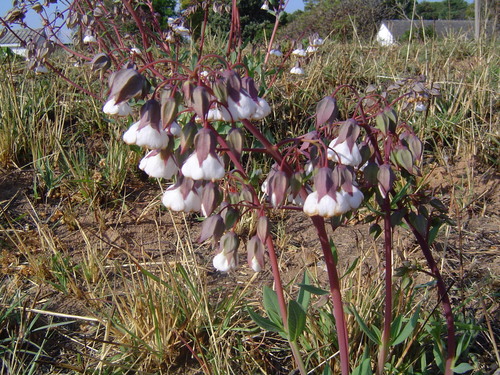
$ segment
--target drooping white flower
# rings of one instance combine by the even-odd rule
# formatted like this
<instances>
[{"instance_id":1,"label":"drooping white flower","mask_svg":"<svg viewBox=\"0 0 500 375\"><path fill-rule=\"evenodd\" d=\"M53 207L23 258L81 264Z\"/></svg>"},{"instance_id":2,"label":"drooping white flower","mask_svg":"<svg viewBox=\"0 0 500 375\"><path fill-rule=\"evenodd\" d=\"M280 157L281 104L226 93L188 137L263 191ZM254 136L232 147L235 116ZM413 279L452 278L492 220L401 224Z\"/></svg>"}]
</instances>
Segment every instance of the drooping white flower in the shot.
<instances>
[{"instance_id":1,"label":"drooping white flower","mask_svg":"<svg viewBox=\"0 0 500 375\"><path fill-rule=\"evenodd\" d=\"M328 150L328 159L342 164L356 167L360 165L362 161L362 158L360 153L359 148L356 143L354 143L352 149L349 148L347 140L336 145L338 137L334 139L334 140L330 142Z\"/></svg>"},{"instance_id":2,"label":"drooping white flower","mask_svg":"<svg viewBox=\"0 0 500 375\"><path fill-rule=\"evenodd\" d=\"M223 272L228 272L231 270L235 269L237 266L237 258L232 253L228 254L223 251L219 253L213 258L213 265L218 271Z\"/></svg>"},{"instance_id":3,"label":"drooping white flower","mask_svg":"<svg viewBox=\"0 0 500 375\"><path fill-rule=\"evenodd\" d=\"M177 122L178 121L173 121L170 125L169 130L171 135L172 134L174 136L178 136L180 135L182 130L180 126Z\"/></svg>"},{"instance_id":4,"label":"drooping white flower","mask_svg":"<svg viewBox=\"0 0 500 375\"><path fill-rule=\"evenodd\" d=\"M307 54L305 50L301 47L300 47L298 48L297 48L292 51L292 55L299 56L299 57L303 57L307 56Z\"/></svg>"},{"instance_id":5,"label":"drooping white flower","mask_svg":"<svg viewBox=\"0 0 500 375\"><path fill-rule=\"evenodd\" d=\"M318 48L317 50L317 47L311 45L307 47L306 52L307 54L311 54L317 52Z\"/></svg>"},{"instance_id":6,"label":"drooping white flower","mask_svg":"<svg viewBox=\"0 0 500 375\"><path fill-rule=\"evenodd\" d=\"M162 198L162 202L164 206L174 211L181 211L185 212L200 211L201 205L201 200L199 194L195 188L187 189L187 194L183 193L184 187L181 182L170 186L164 193Z\"/></svg>"},{"instance_id":7,"label":"drooping white flower","mask_svg":"<svg viewBox=\"0 0 500 375\"><path fill-rule=\"evenodd\" d=\"M421 101L417 102L416 101L415 110L417 112L425 112L427 109L427 105L423 102L419 102Z\"/></svg>"},{"instance_id":8,"label":"drooping white flower","mask_svg":"<svg viewBox=\"0 0 500 375\"><path fill-rule=\"evenodd\" d=\"M92 35L89 34L85 35L83 39L83 43L86 44L97 43L97 39Z\"/></svg>"},{"instance_id":9,"label":"drooping white flower","mask_svg":"<svg viewBox=\"0 0 500 375\"><path fill-rule=\"evenodd\" d=\"M124 101L117 104L116 103L114 98L112 98L107 101L103 107L103 112L109 115L127 116L128 115L132 112L132 109L128 103L128 102Z\"/></svg>"},{"instance_id":10,"label":"drooping white flower","mask_svg":"<svg viewBox=\"0 0 500 375\"><path fill-rule=\"evenodd\" d=\"M299 75L303 75L304 74L304 70L299 66L294 66L290 71L291 74Z\"/></svg>"},{"instance_id":11,"label":"drooping white flower","mask_svg":"<svg viewBox=\"0 0 500 375\"><path fill-rule=\"evenodd\" d=\"M324 40L323 39L318 37L319 38L314 38L311 44L311 45L316 47L319 46L323 45L324 44Z\"/></svg>"},{"instance_id":12,"label":"drooping white flower","mask_svg":"<svg viewBox=\"0 0 500 375\"><path fill-rule=\"evenodd\" d=\"M235 121L239 121L245 119L251 119L257 109L257 105L253 99L245 93L241 92L240 98L238 102L236 102L230 97L228 98L227 103L227 109L223 106L221 110L223 119L231 118Z\"/></svg>"},{"instance_id":13,"label":"drooping white flower","mask_svg":"<svg viewBox=\"0 0 500 375\"><path fill-rule=\"evenodd\" d=\"M158 130L147 124L140 129L140 121L135 123L124 133L123 138L124 142L128 144L133 144L137 145L141 147L146 147L150 149L163 149L167 147L169 140L168 134L165 130L161 129Z\"/></svg>"},{"instance_id":14,"label":"drooping white flower","mask_svg":"<svg viewBox=\"0 0 500 375\"><path fill-rule=\"evenodd\" d=\"M320 199L318 199L318 192L314 191L308 195L304 203L303 209L306 214L310 216L318 215L326 218L329 217L338 216L348 212L351 208L349 204L342 194L334 192L335 200L331 195L327 194Z\"/></svg>"},{"instance_id":15,"label":"drooping white flower","mask_svg":"<svg viewBox=\"0 0 500 375\"><path fill-rule=\"evenodd\" d=\"M225 168L223 163L219 156L215 154L208 154L206 158L200 163L198 155L195 151L184 163L181 169L182 174L187 177L191 178L194 180L214 180L221 179L225 174Z\"/></svg>"},{"instance_id":16,"label":"drooping white flower","mask_svg":"<svg viewBox=\"0 0 500 375\"><path fill-rule=\"evenodd\" d=\"M223 111L217 107L209 109L207 116L207 120L208 122L219 121L231 121L231 117L228 111L226 110Z\"/></svg>"},{"instance_id":17,"label":"drooping white flower","mask_svg":"<svg viewBox=\"0 0 500 375\"><path fill-rule=\"evenodd\" d=\"M254 113L251 118L253 120L260 120L264 118L270 114L271 113L271 109L269 105L265 99L259 97L257 102L256 109Z\"/></svg>"},{"instance_id":18,"label":"drooping white flower","mask_svg":"<svg viewBox=\"0 0 500 375\"><path fill-rule=\"evenodd\" d=\"M134 54L141 55L142 53L142 51L137 47L135 46L131 48L131 53Z\"/></svg>"},{"instance_id":19,"label":"drooping white flower","mask_svg":"<svg viewBox=\"0 0 500 375\"><path fill-rule=\"evenodd\" d=\"M361 204L364 198L363 194L357 187L353 185L352 188L352 195L342 189L340 193L344 198L350 206L350 210L356 210Z\"/></svg>"},{"instance_id":20,"label":"drooping white flower","mask_svg":"<svg viewBox=\"0 0 500 375\"><path fill-rule=\"evenodd\" d=\"M176 164L174 157L170 154L164 150L152 150L140 161L139 168L149 175L150 177L157 178L161 178L170 179L177 173L179 169Z\"/></svg>"},{"instance_id":21,"label":"drooping white flower","mask_svg":"<svg viewBox=\"0 0 500 375\"><path fill-rule=\"evenodd\" d=\"M271 49L269 53L271 54L269 55L275 55L273 56L281 57L283 55L281 51L278 49Z\"/></svg>"},{"instance_id":22,"label":"drooping white flower","mask_svg":"<svg viewBox=\"0 0 500 375\"><path fill-rule=\"evenodd\" d=\"M262 10L268 11L269 9L269 4L267 0L265 0L262 6L261 7Z\"/></svg>"},{"instance_id":23,"label":"drooping white flower","mask_svg":"<svg viewBox=\"0 0 500 375\"><path fill-rule=\"evenodd\" d=\"M183 36L188 35L189 35L190 31L188 28L187 28L182 24L180 25L176 25L172 26L173 31L178 34Z\"/></svg>"},{"instance_id":24,"label":"drooping white flower","mask_svg":"<svg viewBox=\"0 0 500 375\"><path fill-rule=\"evenodd\" d=\"M38 65L34 70L35 74L46 74L50 71L43 65Z\"/></svg>"}]
</instances>

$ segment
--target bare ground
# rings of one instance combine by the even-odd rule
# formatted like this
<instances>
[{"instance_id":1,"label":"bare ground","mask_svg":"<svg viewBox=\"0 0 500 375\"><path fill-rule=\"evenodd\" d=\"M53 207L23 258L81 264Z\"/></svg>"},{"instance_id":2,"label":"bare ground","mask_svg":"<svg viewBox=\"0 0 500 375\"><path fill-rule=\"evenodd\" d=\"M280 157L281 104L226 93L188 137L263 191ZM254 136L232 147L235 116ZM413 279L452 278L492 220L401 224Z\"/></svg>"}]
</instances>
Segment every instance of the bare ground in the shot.
<instances>
[{"instance_id":1,"label":"bare ground","mask_svg":"<svg viewBox=\"0 0 500 375\"><path fill-rule=\"evenodd\" d=\"M128 262L131 257L154 267L154 263L163 259L180 259L179 243L191 237L195 242L201 224L196 216L171 213L160 207L158 186L153 183L135 180L129 183L123 193L124 199L119 199L96 211L90 211L79 195L66 193L62 190L35 201L33 194L33 171L5 170L0 178L1 229L0 236L0 264L3 282L9 281L11 288L30 289L33 278L40 286L36 299L46 301L43 309L85 316L92 315L93 303L82 295L79 288L74 288L75 293L64 294L38 279L50 254L45 253L51 248L56 248L76 263L85 258L89 248L96 248L111 262ZM427 179L428 186L449 208L449 214L456 224L444 229L434 248L434 253L447 279L448 284L457 286L452 302L458 305L470 294L485 290L484 296L498 295L500 287L500 258L499 254L500 232L500 213L499 174L493 170L479 170L470 162L459 161L454 165L432 167ZM322 254L307 216L296 213L275 218L274 230L282 273L285 284L299 282L304 269L308 268L316 274L320 283L326 284L326 276L322 266ZM341 227L333 234L339 254L339 269L344 270L360 255L365 259L367 281L383 267L382 247L368 235L368 226L355 217L348 226ZM231 290L235 284L245 284L254 275L244 263L230 275L216 273L211 265L213 250L207 245L196 245L195 251L196 261L205 272L210 287L219 290ZM416 245L404 230L395 234L395 255L402 261L424 262ZM483 333L478 339L476 351L483 352L486 373L495 371L495 365L491 345ZM499 300L489 299L483 302L488 309L490 322L498 344L500 340ZM272 276L267 266L265 271L257 276L255 290L260 292L262 284L272 285ZM480 306L465 305L475 310L478 321L485 322L484 309ZM54 346L54 354L72 350L68 340L61 340L67 349ZM85 324L67 327L84 335L87 328ZM52 234L44 238L43 233ZM242 264L245 258L242 250Z\"/></svg>"}]
</instances>

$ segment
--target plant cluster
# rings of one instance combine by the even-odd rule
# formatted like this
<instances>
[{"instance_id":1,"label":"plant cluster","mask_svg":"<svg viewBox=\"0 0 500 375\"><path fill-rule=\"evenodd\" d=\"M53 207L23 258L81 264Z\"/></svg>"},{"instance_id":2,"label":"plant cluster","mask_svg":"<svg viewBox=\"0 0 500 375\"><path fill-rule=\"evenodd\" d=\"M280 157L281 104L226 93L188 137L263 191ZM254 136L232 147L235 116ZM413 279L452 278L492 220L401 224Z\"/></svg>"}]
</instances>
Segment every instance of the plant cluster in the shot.
<instances>
[{"instance_id":1,"label":"plant cluster","mask_svg":"<svg viewBox=\"0 0 500 375\"><path fill-rule=\"evenodd\" d=\"M146 149L138 167L151 177L169 180L161 199L164 206L172 211L195 212L204 217L199 242L210 240L214 248L213 267L220 272L229 272L239 265L240 243L245 242L247 265L257 273L270 263L277 290L265 289L263 302L269 318L250 312L255 321L264 328L281 333L288 340L300 373L307 374L298 343L304 329L308 306L307 293L322 292L309 286L306 279L297 299L286 302L269 218L274 210L291 210L305 213L316 230L327 268L342 374L351 372L349 337L337 266L333 250L335 241L326 233L326 224L330 224L334 230L347 221L362 205L370 211L371 231L376 237L383 235L385 267L384 320L377 336L366 327L367 335L379 344L376 373L387 371L392 346L406 340L417 319L412 317L403 330L401 319L396 325L393 320L393 233L397 226L407 226L421 249L437 287L446 322L447 343L441 347L441 368L445 375L464 367L455 363L455 327L447 288L429 248L446 219L446 209L440 201L419 189L417 179L421 173L423 145L414 128L400 117L403 112L426 112L440 92L438 86L428 85L423 77L402 80L382 91L372 86L363 93L348 85L340 86L316 104L314 130L275 142L258 124L272 113L272 109L265 97L281 68L259 77L245 64L240 19L236 0L232 4L226 55L204 54L205 32L209 12L218 11L217 4L206 2L200 6L205 15L196 49L191 32L183 17L168 19L168 30L164 30L154 13L152 3L126 0L110 9L103 3L76 0L71 3L67 16L68 24L78 29L82 43L78 57L87 61L92 71L108 79L108 94L101 111L108 116L120 116L134 120L122 136L125 143ZM318 35L312 35L307 50L297 44L285 54L284 62L290 56L305 57L325 43ZM48 45L30 52L33 70L44 66L53 68L49 60L51 49ZM266 1L263 6L274 7L276 26L268 46L266 60L282 52L273 44L283 1ZM254 225L245 236L240 229L243 217L255 217ZM257 173L252 166L254 160L264 160L270 167L267 173ZM365 374L372 372L368 361L361 363L355 371ZM289 73L304 74L298 62ZM125 27L139 31L125 37L122 33ZM189 43L196 52L192 57L184 51ZM95 92L82 88L89 96L100 97ZM345 109L339 111L340 100Z\"/></svg>"}]
</instances>

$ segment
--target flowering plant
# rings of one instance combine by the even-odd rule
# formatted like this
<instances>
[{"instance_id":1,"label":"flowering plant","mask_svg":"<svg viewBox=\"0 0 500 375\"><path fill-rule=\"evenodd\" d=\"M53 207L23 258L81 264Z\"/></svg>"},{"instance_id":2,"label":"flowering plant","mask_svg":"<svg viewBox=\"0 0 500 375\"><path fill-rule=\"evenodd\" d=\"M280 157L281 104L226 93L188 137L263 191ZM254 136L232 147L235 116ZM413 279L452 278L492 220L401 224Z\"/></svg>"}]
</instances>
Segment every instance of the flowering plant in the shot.
<instances>
[{"instance_id":1,"label":"flowering plant","mask_svg":"<svg viewBox=\"0 0 500 375\"><path fill-rule=\"evenodd\" d=\"M183 18L169 20L169 30L163 30L152 12L151 1L145 1L146 7L132 0L126 0L112 11L114 15L130 15L139 31L129 42L124 39L114 21L104 23L113 16L109 9L100 3L74 0L67 15L68 24L83 32L84 52L74 52L77 56L87 61L91 69L109 80L108 93L102 109L107 116L128 116L135 119L123 135L123 141L146 149L138 167L151 177L170 180L161 200L164 206L172 211L197 212L205 216L199 242L211 240L214 248L213 267L220 272L229 272L238 266L241 238L237 227L246 213L255 212L257 225L245 244L248 266L255 272L261 271L269 261L275 281L280 327L288 340L301 373L307 373L297 344L306 312L303 307L285 299L269 218L275 209L301 211L308 216L316 230L327 268L337 330L342 374L350 373L348 335L337 267L331 249L333 241L325 230L328 222L334 230L364 204L373 214L373 233L384 232L386 279L385 320L380 343L377 371L382 374L389 352L392 311L392 235L395 225L406 223L419 243L436 280L448 324L447 373L451 372L455 347L453 318L445 286L428 247L436 233L434 219L441 209L435 201L413 189L421 168L423 146L413 129L398 117L396 110L399 103L415 102L417 112L437 94L435 87L426 87L422 80L404 82L399 86L407 89L403 95L390 100L390 90L380 93L372 89L362 93L350 86L341 86L317 103L314 129L307 133L273 143L257 125L273 112L265 97L275 77L270 77L269 82L256 80L244 63L241 45L238 8L234 0L231 9L231 25L226 56L204 54L204 32L200 37L196 58L189 64L178 59L178 50L193 40ZM325 42L317 35L312 35L307 50L298 43L283 56L274 45L274 32L268 46L265 62L272 56L283 58L282 67L291 55L302 58L317 51ZM250 177L251 172L243 160L256 157L266 158L272 167L256 185ZM33 53L34 67L44 64L50 68L47 51ZM284 5L283 1L265 1L263 9L273 7L277 20ZM340 111L337 100L346 91L349 95L347 110ZM199 5L206 16L211 10L220 9L209 1ZM299 75L305 74L298 60L290 72ZM253 315L260 326L269 327L269 322ZM158 56L154 55L152 46L159 48ZM426 207L430 204L438 211L429 211Z\"/></svg>"}]
</instances>

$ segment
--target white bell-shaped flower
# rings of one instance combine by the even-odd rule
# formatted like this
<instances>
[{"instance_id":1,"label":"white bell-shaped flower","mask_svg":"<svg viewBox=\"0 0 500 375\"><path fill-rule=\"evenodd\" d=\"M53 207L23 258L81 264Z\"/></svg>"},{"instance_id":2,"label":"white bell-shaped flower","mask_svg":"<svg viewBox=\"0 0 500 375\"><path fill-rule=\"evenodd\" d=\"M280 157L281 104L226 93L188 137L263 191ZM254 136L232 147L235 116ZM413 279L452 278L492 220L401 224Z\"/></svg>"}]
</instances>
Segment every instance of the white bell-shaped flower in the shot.
<instances>
[{"instance_id":1,"label":"white bell-shaped flower","mask_svg":"<svg viewBox=\"0 0 500 375\"><path fill-rule=\"evenodd\" d=\"M356 143L354 143L352 149L350 149L347 141L336 144L338 138L336 138L329 144L328 155L328 159L342 164L356 167L360 165L362 161L362 158L358 147Z\"/></svg>"},{"instance_id":2,"label":"white bell-shaped flower","mask_svg":"<svg viewBox=\"0 0 500 375\"><path fill-rule=\"evenodd\" d=\"M111 98L111 99L107 101L103 107L103 112L109 115L127 116L128 115L132 112L132 109L128 102L124 101L117 104L116 103L114 98Z\"/></svg>"},{"instance_id":3,"label":"white bell-shaped flower","mask_svg":"<svg viewBox=\"0 0 500 375\"><path fill-rule=\"evenodd\" d=\"M177 173L179 169L176 164L175 160L172 155L167 152L160 150L151 151L140 161L139 168L149 175L150 177L157 178L161 178L170 179Z\"/></svg>"}]
</instances>

